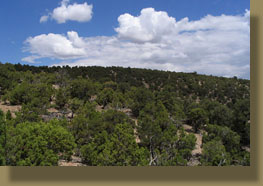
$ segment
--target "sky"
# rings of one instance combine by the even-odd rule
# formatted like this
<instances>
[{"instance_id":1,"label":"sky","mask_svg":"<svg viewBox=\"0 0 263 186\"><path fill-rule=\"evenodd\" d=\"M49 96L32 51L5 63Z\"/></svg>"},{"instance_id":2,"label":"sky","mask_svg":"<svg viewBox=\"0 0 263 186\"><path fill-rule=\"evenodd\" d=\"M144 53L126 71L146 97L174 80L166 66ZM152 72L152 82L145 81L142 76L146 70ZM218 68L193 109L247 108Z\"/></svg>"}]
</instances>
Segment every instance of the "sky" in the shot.
<instances>
[{"instance_id":1,"label":"sky","mask_svg":"<svg viewBox=\"0 0 263 186\"><path fill-rule=\"evenodd\" d=\"M84 66L116 66L145 68L183 72L196 72L202 74L229 77L236 76L240 78L249 79L250 73L250 0L244 0L125 0L10 0L0 2L0 62L4 62L26 64L38 66L42 65L51 66L55 65Z\"/></svg>"}]
</instances>

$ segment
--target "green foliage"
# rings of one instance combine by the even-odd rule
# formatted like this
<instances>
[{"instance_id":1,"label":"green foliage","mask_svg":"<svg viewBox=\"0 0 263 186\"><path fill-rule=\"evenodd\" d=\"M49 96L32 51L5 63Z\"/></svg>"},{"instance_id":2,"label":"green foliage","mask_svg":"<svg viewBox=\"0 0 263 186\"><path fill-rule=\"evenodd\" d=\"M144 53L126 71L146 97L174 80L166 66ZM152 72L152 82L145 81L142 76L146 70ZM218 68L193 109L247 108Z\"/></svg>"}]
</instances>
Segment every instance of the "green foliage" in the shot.
<instances>
[{"instance_id":1,"label":"green foliage","mask_svg":"<svg viewBox=\"0 0 263 186\"><path fill-rule=\"evenodd\" d=\"M123 108L127 106L127 100L126 102L125 97L122 93L118 92L114 92L113 97L112 104L111 102L111 107L117 110Z\"/></svg>"},{"instance_id":2,"label":"green foliage","mask_svg":"<svg viewBox=\"0 0 263 186\"><path fill-rule=\"evenodd\" d=\"M248 166L250 166L250 152L244 151L243 150L240 154L239 161L239 165Z\"/></svg>"},{"instance_id":3,"label":"green foliage","mask_svg":"<svg viewBox=\"0 0 263 186\"><path fill-rule=\"evenodd\" d=\"M249 128L250 128L248 121L250 121L250 100L248 99L244 99L242 100L237 100L237 102L235 103L233 108L234 112L234 123L233 130L239 133L241 137L241 142L243 145L247 145L250 144L250 132Z\"/></svg>"},{"instance_id":4,"label":"green foliage","mask_svg":"<svg viewBox=\"0 0 263 186\"><path fill-rule=\"evenodd\" d=\"M107 166L111 166L115 165L120 166L134 166L147 165L148 161L147 160L147 150L143 148L139 148L135 141L134 135L133 134L133 130L130 125L126 124L117 124L112 134L109 134L105 131L96 135L94 139L93 138L89 144L85 145L81 148L81 154L83 158L83 161L89 165Z\"/></svg>"},{"instance_id":5,"label":"green foliage","mask_svg":"<svg viewBox=\"0 0 263 186\"><path fill-rule=\"evenodd\" d=\"M68 97L67 90L64 88L59 88L56 93L55 100L57 108L60 109L64 108L64 107L68 102Z\"/></svg>"},{"instance_id":6,"label":"green foliage","mask_svg":"<svg viewBox=\"0 0 263 186\"><path fill-rule=\"evenodd\" d=\"M214 139L221 140L227 152L235 153L239 150L240 146L240 137L238 134L227 127L224 127L216 125L209 125L206 127L207 135L204 135L203 139L203 143L205 143Z\"/></svg>"},{"instance_id":7,"label":"green foliage","mask_svg":"<svg viewBox=\"0 0 263 186\"><path fill-rule=\"evenodd\" d=\"M77 98L82 100L87 101L90 99L92 95L96 93L97 88L96 84L92 83L90 80L82 78L78 77L80 78L75 79L70 82L70 86L69 91L72 99L73 98Z\"/></svg>"},{"instance_id":8,"label":"green foliage","mask_svg":"<svg viewBox=\"0 0 263 186\"><path fill-rule=\"evenodd\" d=\"M226 151L224 146L220 140L213 140L208 142L203 145L203 150L201 160L202 165L209 166L225 166L230 165L230 159L229 155Z\"/></svg>"},{"instance_id":9,"label":"green foliage","mask_svg":"<svg viewBox=\"0 0 263 186\"><path fill-rule=\"evenodd\" d=\"M201 75L195 73L181 73L142 69L115 67L71 67L67 66L61 67L33 66L17 64L13 65L8 63L4 64L0 63L0 97L5 104L22 105L22 109L16 113L16 117L12 118L9 111L0 121L0 164L15 165L55 165L60 157L51 148L45 149L47 137L33 135L29 138L29 133L33 131L32 123L44 126L40 121L42 116L63 118L55 125L57 129L62 128L74 136L77 147L73 152L77 155L82 154L85 160L90 165L97 164L104 165L133 165L137 163L141 165L186 165L192 157L191 153L195 146L196 137L192 134L187 134L180 126L189 122L193 127L195 132L204 133L203 140L204 151L201 159L202 165L250 165L250 153L244 150L250 147L250 84L249 80ZM47 112L54 97L58 112L53 113ZM135 145L133 141L137 134L140 141ZM23 135L21 139L27 146L19 145L18 140ZM10 145L6 149L6 134ZM29 148L22 152L24 146L37 151L29 151ZM24 138L33 140L29 144ZM72 116L65 115L72 110ZM16 142L21 149L16 149ZM217 150L212 150L213 144ZM134 120L138 122L136 127ZM20 125L23 129L19 130Z\"/></svg>"},{"instance_id":10,"label":"green foliage","mask_svg":"<svg viewBox=\"0 0 263 186\"><path fill-rule=\"evenodd\" d=\"M148 103L143 110L142 109L138 118L138 132L141 143L145 146L152 146L152 148L159 145L162 134L162 131L166 129L171 123L171 122L168 117L168 114L165 108L162 103L159 102L157 106L153 101L152 103Z\"/></svg>"},{"instance_id":11,"label":"green foliage","mask_svg":"<svg viewBox=\"0 0 263 186\"><path fill-rule=\"evenodd\" d=\"M16 124L28 121L31 122L37 122L41 120L41 119L39 115L39 108L33 107L32 107L29 105L27 105L23 104L21 110L21 111L16 113L16 118L14 120Z\"/></svg>"},{"instance_id":12,"label":"green foliage","mask_svg":"<svg viewBox=\"0 0 263 186\"><path fill-rule=\"evenodd\" d=\"M129 83L125 83L123 82L118 84L118 89L121 93L125 94L126 92L130 91L130 87L131 88Z\"/></svg>"},{"instance_id":13,"label":"green foliage","mask_svg":"<svg viewBox=\"0 0 263 186\"><path fill-rule=\"evenodd\" d=\"M156 100L161 100L161 101L167 110L170 114L172 116L176 119L179 120L185 118L185 115L183 111L183 107L181 101L176 98L177 97L176 93L171 90L173 88L168 86L169 87L167 87L157 95Z\"/></svg>"},{"instance_id":14,"label":"green foliage","mask_svg":"<svg viewBox=\"0 0 263 186\"><path fill-rule=\"evenodd\" d=\"M159 103L148 103L145 107L140 113L138 120L138 134L141 141L140 144L149 149L150 153L150 165L186 165L190 157L191 153L195 146L196 139L194 135L188 135L182 130L178 131L175 126L169 118L169 114L162 103L158 102Z\"/></svg>"},{"instance_id":15,"label":"green foliage","mask_svg":"<svg viewBox=\"0 0 263 186\"><path fill-rule=\"evenodd\" d=\"M12 119L12 115L9 109L6 114L6 120L11 120Z\"/></svg>"},{"instance_id":16,"label":"green foliage","mask_svg":"<svg viewBox=\"0 0 263 186\"><path fill-rule=\"evenodd\" d=\"M52 92L51 86L48 85L44 83L37 83L31 84L27 82L21 82L23 83L19 84L13 89L9 92L9 100L12 105L16 105L27 104L31 103L33 105L38 107L42 107L46 106L49 102Z\"/></svg>"},{"instance_id":17,"label":"green foliage","mask_svg":"<svg viewBox=\"0 0 263 186\"><path fill-rule=\"evenodd\" d=\"M86 143L88 139L92 136L93 136L98 132L102 131L103 129L101 114L100 113L95 111L94 105L87 103L86 104L78 109L76 115L77 113L77 117L74 117L70 125L71 131L75 138L77 144L80 146Z\"/></svg>"},{"instance_id":18,"label":"green foliage","mask_svg":"<svg viewBox=\"0 0 263 186\"><path fill-rule=\"evenodd\" d=\"M70 99L69 102L69 107L73 113L74 114L78 109L84 105L84 102L81 100L77 98L72 98L74 99Z\"/></svg>"},{"instance_id":19,"label":"green foliage","mask_svg":"<svg viewBox=\"0 0 263 186\"><path fill-rule=\"evenodd\" d=\"M189 116L189 122L193 127L196 133L199 129L200 129L204 127L208 122L208 119L207 114L205 110L201 108L195 108L191 110Z\"/></svg>"},{"instance_id":20,"label":"green foliage","mask_svg":"<svg viewBox=\"0 0 263 186\"><path fill-rule=\"evenodd\" d=\"M23 83L21 84L16 86L9 94L9 100L12 105L22 105L20 104L24 103L30 102L30 94L29 89L30 91L30 85L27 83Z\"/></svg>"},{"instance_id":21,"label":"green foliage","mask_svg":"<svg viewBox=\"0 0 263 186\"><path fill-rule=\"evenodd\" d=\"M130 107L131 107L133 113L136 117L139 116L140 111L144 108L146 104L152 102L153 100L153 95L151 91L147 89L143 88L135 88L137 89L133 89L129 92L129 96L132 98L133 102L132 102Z\"/></svg>"},{"instance_id":22,"label":"green foliage","mask_svg":"<svg viewBox=\"0 0 263 186\"><path fill-rule=\"evenodd\" d=\"M59 158L70 159L74 149L75 145L73 136L69 133L66 129L59 125L59 122L54 120L48 123L43 123L41 122L37 123L33 123L27 122L19 124L14 128L10 127L7 145L8 153L8 162L10 165L27 166L46 166L57 165Z\"/></svg>"},{"instance_id":23,"label":"green foliage","mask_svg":"<svg viewBox=\"0 0 263 186\"><path fill-rule=\"evenodd\" d=\"M105 112L101 113L96 111L93 106L92 104L87 103L87 104L80 108L77 112L77 117L74 117L71 123L71 130L76 140L76 143L80 146L84 144L85 144L98 133L105 130L108 134L114 133L113 132L116 124L121 123L126 123L130 125L132 127L134 127L134 122L130 119L124 113L116 111L117 110L109 110Z\"/></svg>"},{"instance_id":24,"label":"green foliage","mask_svg":"<svg viewBox=\"0 0 263 186\"><path fill-rule=\"evenodd\" d=\"M19 75L15 70L14 66L12 64L8 63L4 64L0 63L0 95L4 95L5 94L14 87L17 83L19 79Z\"/></svg>"},{"instance_id":25,"label":"green foliage","mask_svg":"<svg viewBox=\"0 0 263 186\"><path fill-rule=\"evenodd\" d=\"M6 134L6 123L4 119L4 117L5 117L3 112L0 109L0 166L5 165L6 160L5 159L5 150Z\"/></svg>"},{"instance_id":26,"label":"green foliage","mask_svg":"<svg viewBox=\"0 0 263 186\"><path fill-rule=\"evenodd\" d=\"M112 103L114 95L113 96L114 92L113 89L109 88L106 88L102 90L99 94L96 101L101 105L102 105L104 108L107 104Z\"/></svg>"},{"instance_id":27,"label":"green foliage","mask_svg":"<svg viewBox=\"0 0 263 186\"><path fill-rule=\"evenodd\" d=\"M105 82L103 85L103 88L106 89L113 89L111 90L116 91L118 86L117 83L116 83L112 81L107 81L109 82Z\"/></svg>"},{"instance_id":28,"label":"green foliage","mask_svg":"<svg viewBox=\"0 0 263 186\"><path fill-rule=\"evenodd\" d=\"M184 131L183 129L182 129L178 131L177 130L172 124L168 129L163 132L163 135L161 139L160 152L161 152L156 159L156 165L171 166L179 165L180 166L186 166L188 161L191 157L191 152L194 148L195 146L196 138L193 134L187 135Z\"/></svg>"},{"instance_id":29,"label":"green foliage","mask_svg":"<svg viewBox=\"0 0 263 186\"><path fill-rule=\"evenodd\" d=\"M103 126L103 130L106 130L109 134L113 133L115 125L121 123L126 123L130 125L133 129L135 127L134 124L134 122L126 115L122 112L121 112L114 110L107 110L106 112L102 113L102 116L103 124L100 124Z\"/></svg>"},{"instance_id":30,"label":"green foliage","mask_svg":"<svg viewBox=\"0 0 263 186\"><path fill-rule=\"evenodd\" d=\"M230 127L231 128L233 124L233 114L232 110L227 107L228 106L223 105L218 102L214 101L215 102L208 101L210 100L206 100L202 103L202 107L207 111L209 120L209 123L218 125Z\"/></svg>"}]
</instances>

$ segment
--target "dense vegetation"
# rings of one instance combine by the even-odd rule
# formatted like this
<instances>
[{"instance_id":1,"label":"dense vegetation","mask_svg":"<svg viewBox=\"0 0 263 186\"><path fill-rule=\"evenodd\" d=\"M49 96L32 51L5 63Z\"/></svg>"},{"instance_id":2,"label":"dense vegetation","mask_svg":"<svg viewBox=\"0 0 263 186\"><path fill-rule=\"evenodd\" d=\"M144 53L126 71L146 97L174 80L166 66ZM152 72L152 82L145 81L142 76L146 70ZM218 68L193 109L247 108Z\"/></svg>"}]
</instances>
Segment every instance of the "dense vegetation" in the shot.
<instances>
[{"instance_id":1,"label":"dense vegetation","mask_svg":"<svg viewBox=\"0 0 263 186\"><path fill-rule=\"evenodd\" d=\"M201 165L225 166L230 165L250 165L250 155L249 151L250 143L250 84L249 80L201 75L194 73L181 73L142 69L115 67L48 67L44 66L38 67L18 64L0 63L0 89L1 105L21 105L21 109L15 113L0 111L0 165L25 165L29 166L48 165L58 165L59 160L70 161L73 155L81 158L83 164L90 165L130 165L134 166L153 165L178 165L182 166L190 165L194 158ZM195 134L202 136L202 153L193 155L197 139ZM192 126L192 131L186 131L184 126Z\"/></svg>"}]
</instances>

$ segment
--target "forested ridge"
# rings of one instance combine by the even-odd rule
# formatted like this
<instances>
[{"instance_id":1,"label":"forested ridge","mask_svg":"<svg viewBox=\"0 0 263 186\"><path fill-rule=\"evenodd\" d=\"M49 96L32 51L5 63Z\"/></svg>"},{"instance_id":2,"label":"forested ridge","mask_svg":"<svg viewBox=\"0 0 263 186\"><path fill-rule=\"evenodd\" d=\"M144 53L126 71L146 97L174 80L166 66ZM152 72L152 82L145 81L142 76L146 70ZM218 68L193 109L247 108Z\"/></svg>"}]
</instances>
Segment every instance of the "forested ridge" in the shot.
<instances>
[{"instance_id":1,"label":"forested ridge","mask_svg":"<svg viewBox=\"0 0 263 186\"><path fill-rule=\"evenodd\" d=\"M99 166L207 166L250 165L250 81L236 77L230 78L202 75L195 73L184 73L143 69L116 67L71 67L67 66L61 67L34 66L6 63L0 65L0 165L7 165L46 166L66 164L77 158L80 165Z\"/></svg>"}]
</instances>

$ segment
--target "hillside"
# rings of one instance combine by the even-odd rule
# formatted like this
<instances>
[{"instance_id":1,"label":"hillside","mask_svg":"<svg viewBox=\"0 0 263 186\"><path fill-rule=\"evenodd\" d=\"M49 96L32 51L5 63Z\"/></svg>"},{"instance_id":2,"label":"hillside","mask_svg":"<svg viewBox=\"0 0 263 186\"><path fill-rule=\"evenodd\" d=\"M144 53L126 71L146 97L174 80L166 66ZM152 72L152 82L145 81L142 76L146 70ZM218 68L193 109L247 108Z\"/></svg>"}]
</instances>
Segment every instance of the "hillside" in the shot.
<instances>
[{"instance_id":1,"label":"hillside","mask_svg":"<svg viewBox=\"0 0 263 186\"><path fill-rule=\"evenodd\" d=\"M0 64L0 91L1 101L0 108L4 113L0 112L0 165L104 165L128 165L137 166L150 165L154 166L182 165L186 166L207 165L217 166L236 165L250 165L250 81L234 77L229 78L201 75L194 73L183 73L143 69L115 67L48 67L44 66L39 67L17 64Z\"/></svg>"}]
</instances>

